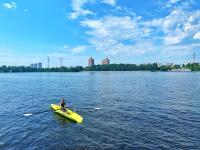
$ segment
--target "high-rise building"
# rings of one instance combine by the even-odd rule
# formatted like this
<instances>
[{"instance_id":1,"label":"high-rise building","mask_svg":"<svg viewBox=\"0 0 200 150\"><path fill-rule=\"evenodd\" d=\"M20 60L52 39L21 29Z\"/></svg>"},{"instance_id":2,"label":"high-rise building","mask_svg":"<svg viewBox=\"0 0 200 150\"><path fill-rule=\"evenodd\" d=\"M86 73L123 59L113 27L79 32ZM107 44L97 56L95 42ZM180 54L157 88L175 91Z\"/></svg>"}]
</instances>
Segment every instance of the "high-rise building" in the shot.
<instances>
[{"instance_id":1,"label":"high-rise building","mask_svg":"<svg viewBox=\"0 0 200 150\"><path fill-rule=\"evenodd\" d=\"M35 63L34 65L33 63L33 68L37 68L37 63Z\"/></svg>"},{"instance_id":2,"label":"high-rise building","mask_svg":"<svg viewBox=\"0 0 200 150\"><path fill-rule=\"evenodd\" d=\"M30 64L30 68L39 69L43 68L42 67L42 63L40 62L38 63Z\"/></svg>"},{"instance_id":3,"label":"high-rise building","mask_svg":"<svg viewBox=\"0 0 200 150\"><path fill-rule=\"evenodd\" d=\"M102 60L102 65L109 65L110 64L110 60L107 58L106 58Z\"/></svg>"},{"instance_id":4,"label":"high-rise building","mask_svg":"<svg viewBox=\"0 0 200 150\"><path fill-rule=\"evenodd\" d=\"M37 65L37 69L41 69L42 67L42 63L40 61Z\"/></svg>"},{"instance_id":5,"label":"high-rise building","mask_svg":"<svg viewBox=\"0 0 200 150\"><path fill-rule=\"evenodd\" d=\"M94 66L94 60L91 56L88 60L88 66Z\"/></svg>"}]
</instances>

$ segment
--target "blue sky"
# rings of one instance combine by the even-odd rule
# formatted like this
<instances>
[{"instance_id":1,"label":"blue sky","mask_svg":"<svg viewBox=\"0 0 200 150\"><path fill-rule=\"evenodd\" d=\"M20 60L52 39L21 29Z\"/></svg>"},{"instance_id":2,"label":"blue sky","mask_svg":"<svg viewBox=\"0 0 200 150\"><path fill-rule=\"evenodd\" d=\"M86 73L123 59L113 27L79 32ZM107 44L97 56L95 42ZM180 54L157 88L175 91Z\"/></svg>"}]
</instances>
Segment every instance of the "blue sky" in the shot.
<instances>
[{"instance_id":1,"label":"blue sky","mask_svg":"<svg viewBox=\"0 0 200 150\"><path fill-rule=\"evenodd\" d=\"M197 60L199 60L200 40L200 2L197 0L58 0L0 0L0 65L28 65L35 62L42 62L46 67L48 55L50 58L50 66L59 66L58 57L64 57L63 64L67 66L87 65L87 60L91 55L95 60L95 64L99 64L103 58L108 57L112 63L149 63L153 62L166 63L170 62L179 63L186 63L192 61L192 53L195 52L197 56Z\"/></svg>"}]
</instances>

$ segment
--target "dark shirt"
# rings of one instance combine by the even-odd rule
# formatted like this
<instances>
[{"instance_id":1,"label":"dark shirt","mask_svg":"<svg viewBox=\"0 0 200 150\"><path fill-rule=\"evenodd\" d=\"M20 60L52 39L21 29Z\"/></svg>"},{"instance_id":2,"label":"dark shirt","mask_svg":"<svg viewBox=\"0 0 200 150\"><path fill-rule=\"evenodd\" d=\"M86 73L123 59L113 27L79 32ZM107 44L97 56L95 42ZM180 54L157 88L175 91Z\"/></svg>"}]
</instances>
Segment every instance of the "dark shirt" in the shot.
<instances>
[{"instance_id":1,"label":"dark shirt","mask_svg":"<svg viewBox=\"0 0 200 150\"><path fill-rule=\"evenodd\" d=\"M61 102L61 105L64 109L65 105L65 102Z\"/></svg>"}]
</instances>

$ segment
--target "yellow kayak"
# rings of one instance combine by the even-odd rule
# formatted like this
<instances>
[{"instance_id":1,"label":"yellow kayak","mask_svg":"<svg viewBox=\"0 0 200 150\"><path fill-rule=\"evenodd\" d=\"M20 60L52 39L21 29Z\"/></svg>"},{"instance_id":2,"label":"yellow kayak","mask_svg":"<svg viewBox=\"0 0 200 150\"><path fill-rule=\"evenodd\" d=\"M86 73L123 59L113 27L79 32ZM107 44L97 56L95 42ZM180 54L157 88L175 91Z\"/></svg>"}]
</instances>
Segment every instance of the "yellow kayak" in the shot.
<instances>
[{"instance_id":1,"label":"yellow kayak","mask_svg":"<svg viewBox=\"0 0 200 150\"><path fill-rule=\"evenodd\" d=\"M80 115L67 108L66 107L66 112L62 111L59 105L55 104L51 104L51 108L57 113L65 117L74 121L78 123L82 123L83 119Z\"/></svg>"}]
</instances>

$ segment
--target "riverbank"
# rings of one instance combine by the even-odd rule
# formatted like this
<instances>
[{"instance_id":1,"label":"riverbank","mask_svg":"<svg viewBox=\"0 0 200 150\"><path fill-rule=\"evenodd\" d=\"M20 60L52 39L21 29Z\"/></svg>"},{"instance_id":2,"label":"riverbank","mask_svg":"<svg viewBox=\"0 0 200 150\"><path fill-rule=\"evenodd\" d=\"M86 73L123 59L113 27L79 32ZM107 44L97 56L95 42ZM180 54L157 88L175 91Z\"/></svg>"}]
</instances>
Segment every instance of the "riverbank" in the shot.
<instances>
[{"instance_id":1,"label":"riverbank","mask_svg":"<svg viewBox=\"0 0 200 150\"><path fill-rule=\"evenodd\" d=\"M46 68L42 68L36 69L38 68L32 68L28 66L5 66L5 65L0 67L0 73L3 72L3 73L16 72L73 72L92 71L165 71L174 71L178 72L193 71L200 71L200 63L191 63L179 65L175 64L166 65L162 65L157 63L154 63L150 64L138 64L140 65L134 64L118 64L100 65L96 65L89 67L76 66L74 67L64 67L66 66L58 67Z\"/></svg>"}]
</instances>

